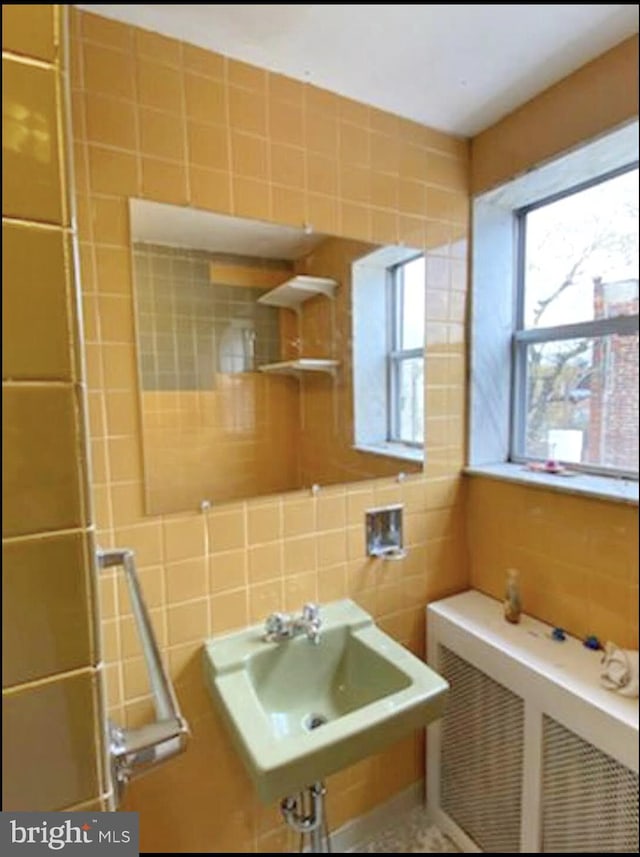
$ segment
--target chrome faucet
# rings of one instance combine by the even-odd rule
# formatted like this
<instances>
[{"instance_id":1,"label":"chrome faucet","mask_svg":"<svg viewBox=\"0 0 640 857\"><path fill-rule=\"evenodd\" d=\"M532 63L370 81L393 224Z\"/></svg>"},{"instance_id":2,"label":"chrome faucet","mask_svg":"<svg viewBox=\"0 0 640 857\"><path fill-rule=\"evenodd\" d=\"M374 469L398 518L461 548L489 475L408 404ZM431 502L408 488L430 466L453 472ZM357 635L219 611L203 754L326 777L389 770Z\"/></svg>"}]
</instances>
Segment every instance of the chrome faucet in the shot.
<instances>
[{"instance_id":1,"label":"chrome faucet","mask_svg":"<svg viewBox=\"0 0 640 857\"><path fill-rule=\"evenodd\" d=\"M270 615L265 622L265 629L264 640L270 642L278 642L289 639L304 633L312 643L318 644L320 640L320 632L321 622L318 606L312 603L308 603L303 606L302 614L298 617L277 612Z\"/></svg>"}]
</instances>

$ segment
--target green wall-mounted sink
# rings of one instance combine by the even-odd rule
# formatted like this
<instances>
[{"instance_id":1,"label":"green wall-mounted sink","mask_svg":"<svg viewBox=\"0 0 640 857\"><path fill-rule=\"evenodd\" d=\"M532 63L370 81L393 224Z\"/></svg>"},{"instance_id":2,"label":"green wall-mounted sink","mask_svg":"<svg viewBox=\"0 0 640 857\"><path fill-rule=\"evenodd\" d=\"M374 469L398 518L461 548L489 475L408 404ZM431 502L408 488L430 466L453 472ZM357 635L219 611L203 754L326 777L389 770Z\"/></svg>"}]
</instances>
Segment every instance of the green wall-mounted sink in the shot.
<instances>
[{"instance_id":1,"label":"green wall-mounted sink","mask_svg":"<svg viewBox=\"0 0 640 857\"><path fill-rule=\"evenodd\" d=\"M374 625L372 617L347 598L319 608L322 625L319 645L315 645L303 635L279 642L265 642L263 625L208 640L204 652L205 676L214 700L225 716L238 748L261 799L268 802L287 796L379 750L414 729L424 726L442 714L447 688L445 680Z\"/></svg>"}]
</instances>

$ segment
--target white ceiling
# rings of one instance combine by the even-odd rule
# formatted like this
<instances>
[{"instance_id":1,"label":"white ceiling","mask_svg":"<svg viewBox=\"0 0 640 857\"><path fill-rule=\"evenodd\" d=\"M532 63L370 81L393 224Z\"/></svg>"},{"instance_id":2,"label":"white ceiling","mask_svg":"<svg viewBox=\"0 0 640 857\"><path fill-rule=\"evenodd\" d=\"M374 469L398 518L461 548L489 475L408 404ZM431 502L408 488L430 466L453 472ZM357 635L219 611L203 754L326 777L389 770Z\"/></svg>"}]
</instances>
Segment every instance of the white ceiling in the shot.
<instances>
[{"instance_id":1,"label":"white ceiling","mask_svg":"<svg viewBox=\"0 0 640 857\"><path fill-rule=\"evenodd\" d=\"M351 5L135 5L80 5L84 9L132 23L316 85L450 133L468 136L478 133L544 89L637 31L639 5L576 4L552 5L391 4Z\"/></svg>"},{"instance_id":2,"label":"white ceiling","mask_svg":"<svg viewBox=\"0 0 640 857\"><path fill-rule=\"evenodd\" d=\"M130 199L130 216L132 240L245 256L253 256L264 259L295 260L306 255L327 237L320 233L308 233L302 229L237 218L195 209L137 199Z\"/></svg>"}]
</instances>

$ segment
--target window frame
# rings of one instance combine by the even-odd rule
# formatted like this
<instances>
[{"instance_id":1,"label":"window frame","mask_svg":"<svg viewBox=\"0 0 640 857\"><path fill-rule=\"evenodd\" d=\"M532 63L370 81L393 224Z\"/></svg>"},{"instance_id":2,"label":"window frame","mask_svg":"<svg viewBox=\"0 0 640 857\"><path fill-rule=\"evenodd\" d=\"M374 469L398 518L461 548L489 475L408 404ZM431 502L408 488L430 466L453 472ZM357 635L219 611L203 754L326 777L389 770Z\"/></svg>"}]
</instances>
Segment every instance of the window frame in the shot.
<instances>
[{"instance_id":1,"label":"window frame","mask_svg":"<svg viewBox=\"0 0 640 857\"><path fill-rule=\"evenodd\" d=\"M598 339L612 334L623 335L637 334L639 329L639 313L538 328L524 328L526 275L526 218L529 213L559 200L576 194L639 168L640 161L635 160L585 181L574 184L560 192L545 196L526 205L513 210L515 233L515 288L514 327L511 339L511 373L509 447L509 461L523 464L542 460L525 454L527 381L527 348L532 345L581 338ZM572 470L594 475L624 477L638 479L638 471L568 461Z\"/></svg>"},{"instance_id":2,"label":"window frame","mask_svg":"<svg viewBox=\"0 0 640 857\"><path fill-rule=\"evenodd\" d=\"M387 370L387 442L421 450L424 446L424 436L417 442L400 437L400 379L402 362L420 358L424 362L424 347L405 349L401 347L402 337L404 290L404 268L418 259L424 258L424 253L419 252L413 256L387 268L387 307L388 329Z\"/></svg>"}]
</instances>

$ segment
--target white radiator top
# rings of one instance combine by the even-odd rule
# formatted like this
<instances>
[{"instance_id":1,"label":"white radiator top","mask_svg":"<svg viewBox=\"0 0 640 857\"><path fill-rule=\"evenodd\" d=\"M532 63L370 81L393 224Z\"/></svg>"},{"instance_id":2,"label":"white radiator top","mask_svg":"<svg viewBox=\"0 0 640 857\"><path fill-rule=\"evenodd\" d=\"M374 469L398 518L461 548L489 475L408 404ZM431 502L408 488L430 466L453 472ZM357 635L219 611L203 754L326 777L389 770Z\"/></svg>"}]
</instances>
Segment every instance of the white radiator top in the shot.
<instances>
[{"instance_id":1,"label":"white radiator top","mask_svg":"<svg viewBox=\"0 0 640 857\"><path fill-rule=\"evenodd\" d=\"M599 682L602 652L590 650L579 640L567 634L563 643L552 638L553 627L523 613L519 624L514 625L504 620L502 603L476 590L469 591L429 604L427 614L433 614L472 635L483 643L512 658L571 693L584 699L599 709L637 732L639 723L639 699L629 699L602 687Z\"/></svg>"}]
</instances>

